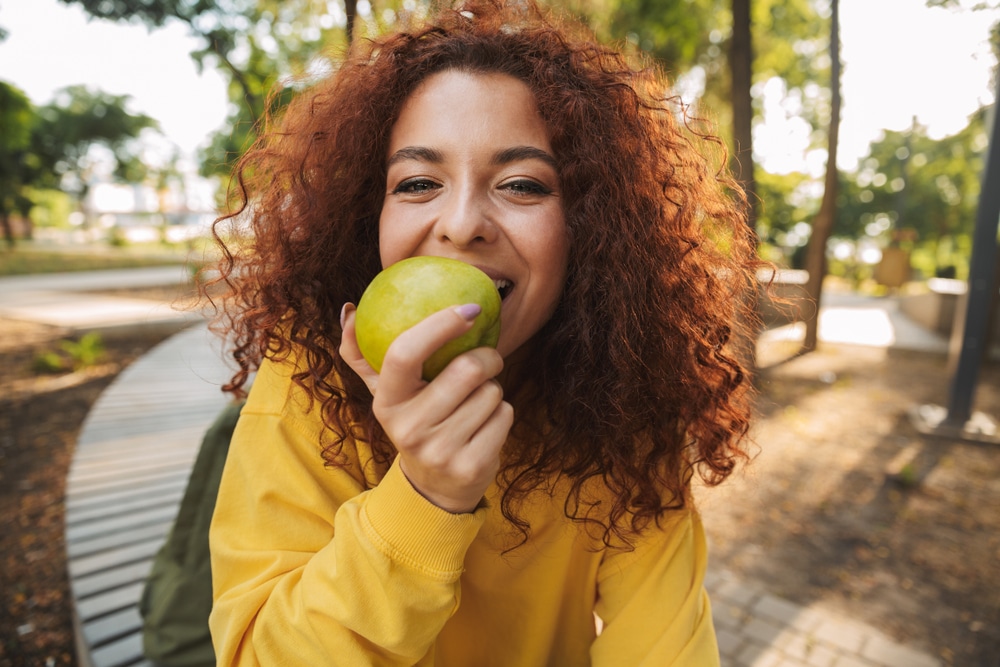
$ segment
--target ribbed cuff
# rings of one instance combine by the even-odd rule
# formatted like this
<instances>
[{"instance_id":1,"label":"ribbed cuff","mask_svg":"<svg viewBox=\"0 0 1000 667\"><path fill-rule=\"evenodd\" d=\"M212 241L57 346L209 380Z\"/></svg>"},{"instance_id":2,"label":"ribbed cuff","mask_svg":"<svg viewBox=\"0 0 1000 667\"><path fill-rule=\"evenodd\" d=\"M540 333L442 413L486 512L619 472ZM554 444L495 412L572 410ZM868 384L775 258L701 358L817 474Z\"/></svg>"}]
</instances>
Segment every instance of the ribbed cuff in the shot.
<instances>
[{"instance_id":1,"label":"ribbed cuff","mask_svg":"<svg viewBox=\"0 0 1000 667\"><path fill-rule=\"evenodd\" d=\"M428 575L449 579L457 579L463 568L465 554L485 520L487 508L481 507L471 513L453 514L434 505L415 490L402 472L397 459L376 488L372 489L362 511L364 524L371 537L392 559L404 562Z\"/></svg>"}]
</instances>

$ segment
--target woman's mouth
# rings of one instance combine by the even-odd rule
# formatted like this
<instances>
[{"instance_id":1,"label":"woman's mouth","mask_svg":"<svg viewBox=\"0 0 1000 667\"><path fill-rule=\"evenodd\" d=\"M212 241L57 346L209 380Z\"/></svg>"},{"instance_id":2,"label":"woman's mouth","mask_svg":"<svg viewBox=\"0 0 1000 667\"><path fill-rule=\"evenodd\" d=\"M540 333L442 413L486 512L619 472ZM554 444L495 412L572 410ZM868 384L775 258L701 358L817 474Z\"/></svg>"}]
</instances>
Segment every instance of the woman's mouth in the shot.
<instances>
[{"instance_id":1,"label":"woman's mouth","mask_svg":"<svg viewBox=\"0 0 1000 667\"><path fill-rule=\"evenodd\" d=\"M513 287L513 283L509 280L505 279L493 279L493 282L499 293L502 301L510 293Z\"/></svg>"}]
</instances>

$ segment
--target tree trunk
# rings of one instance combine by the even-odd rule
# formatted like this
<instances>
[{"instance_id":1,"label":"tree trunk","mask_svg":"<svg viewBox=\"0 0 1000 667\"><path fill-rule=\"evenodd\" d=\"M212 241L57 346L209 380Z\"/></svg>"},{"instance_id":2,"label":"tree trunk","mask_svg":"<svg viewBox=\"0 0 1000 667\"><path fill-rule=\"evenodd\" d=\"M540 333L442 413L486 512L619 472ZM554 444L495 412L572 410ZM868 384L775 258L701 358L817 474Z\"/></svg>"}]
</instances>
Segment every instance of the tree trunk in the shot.
<instances>
[{"instance_id":1,"label":"tree trunk","mask_svg":"<svg viewBox=\"0 0 1000 667\"><path fill-rule=\"evenodd\" d=\"M4 238L10 250L14 249L16 242L9 214L7 211L0 211L0 227L2 227Z\"/></svg>"},{"instance_id":2,"label":"tree trunk","mask_svg":"<svg viewBox=\"0 0 1000 667\"><path fill-rule=\"evenodd\" d=\"M991 360L992 351L995 346L1000 346L1000 327L997 326L1000 321L1000 243L998 243L995 264L994 286L993 286L987 332L985 339L984 349L986 353L986 361Z\"/></svg>"},{"instance_id":3,"label":"tree trunk","mask_svg":"<svg viewBox=\"0 0 1000 667\"><path fill-rule=\"evenodd\" d=\"M345 0L346 30L346 36L349 48L353 44L354 36L354 26L357 14L357 0Z\"/></svg>"},{"instance_id":4,"label":"tree trunk","mask_svg":"<svg viewBox=\"0 0 1000 667\"><path fill-rule=\"evenodd\" d=\"M839 29L839 0L831 0L831 29L830 46L831 68L831 100L830 123L828 133L828 155L826 168L824 192L819 211L814 219L805 261L805 267L808 273L806 293L816 306L806 320L806 332L802 347L802 352L814 351L818 344L819 310L821 306L822 285L827 271L826 247L835 222L837 189L838 185L837 153L841 106L840 71L841 71Z\"/></svg>"},{"instance_id":5,"label":"tree trunk","mask_svg":"<svg viewBox=\"0 0 1000 667\"><path fill-rule=\"evenodd\" d=\"M17 209L22 219L23 231L23 238L29 241L34 241L34 223L30 216L31 212L34 207L34 202L26 197L19 197Z\"/></svg>"},{"instance_id":6,"label":"tree trunk","mask_svg":"<svg viewBox=\"0 0 1000 667\"><path fill-rule=\"evenodd\" d=\"M732 166L734 174L746 190L749 200L748 216L751 228L755 228L756 216L756 189L754 171L752 129L753 110L751 93L753 53L752 46L750 0L732 0L733 26L732 38L729 54L729 61L732 81L731 98L733 113L734 152Z\"/></svg>"},{"instance_id":7,"label":"tree trunk","mask_svg":"<svg viewBox=\"0 0 1000 667\"><path fill-rule=\"evenodd\" d=\"M752 128L753 111L751 94L753 57L750 0L732 0L733 26L729 54L729 63L731 75L731 100L733 112L733 156L731 168L735 177L742 185L746 193L748 204L746 212L752 246L756 249L757 243L756 229L757 209L756 185L754 171ZM759 313L758 294L756 290L749 295L750 300L744 311L748 318L746 324L747 334L746 349L739 352L743 366L752 373L757 367L756 354L756 342L759 335Z\"/></svg>"}]
</instances>

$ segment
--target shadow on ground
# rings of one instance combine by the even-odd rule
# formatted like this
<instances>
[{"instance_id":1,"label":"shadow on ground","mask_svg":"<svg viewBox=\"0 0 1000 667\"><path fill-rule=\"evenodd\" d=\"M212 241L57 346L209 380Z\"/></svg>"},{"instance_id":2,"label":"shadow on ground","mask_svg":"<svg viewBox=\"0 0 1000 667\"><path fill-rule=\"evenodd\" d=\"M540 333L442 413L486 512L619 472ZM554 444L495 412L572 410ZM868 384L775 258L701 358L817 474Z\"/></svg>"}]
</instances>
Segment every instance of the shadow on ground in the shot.
<instances>
[{"instance_id":1,"label":"shadow on ground","mask_svg":"<svg viewBox=\"0 0 1000 667\"><path fill-rule=\"evenodd\" d=\"M772 366L760 375L759 422L753 434L760 453L742 474L716 489L700 490L699 499L711 541L713 563L745 580L759 582L766 590L805 606L814 605L872 625L896 639L941 657L946 664L989 667L1000 665L1000 487L1000 447L922 436L910 423L906 412L915 405L947 401L946 356L862 346L823 345L817 352ZM1000 367L983 368L977 394L977 409L1000 414Z\"/></svg>"}]
</instances>

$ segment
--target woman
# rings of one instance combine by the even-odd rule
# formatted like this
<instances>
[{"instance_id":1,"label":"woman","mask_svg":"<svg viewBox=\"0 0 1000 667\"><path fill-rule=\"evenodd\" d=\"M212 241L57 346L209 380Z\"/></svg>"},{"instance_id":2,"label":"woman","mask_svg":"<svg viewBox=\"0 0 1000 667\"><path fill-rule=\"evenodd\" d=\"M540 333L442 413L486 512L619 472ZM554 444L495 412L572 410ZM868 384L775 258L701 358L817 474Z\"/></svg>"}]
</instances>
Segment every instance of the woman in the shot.
<instances>
[{"instance_id":1,"label":"woman","mask_svg":"<svg viewBox=\"0 0 1000 667\"><path fill-rule=\"evenodd\" d=\"M757 265L740 192L713 161L719 143L686 130L656 71L630 69L625 58L527 4L476 1L358 48L329 79L303 92L239 166L243 208L234 217L253 226L251 246L226 252L222 275L233 288L222 321L241 367L228 388L239 393L258 371L232 443L211 532L216 601L211 623L219 664L468 665L713 665L719 661L703 579L707 559L704 534L689 491L694 476L719 484L745 454L749 389L730 343ZM353 304L380 268L419 254L451 257L481 267L494 279L503 298L498 349L477 349L460 356L429 384L420 378L421 362L442 344L467 330L478 311L472 305L436 312L395 341L377 375L357 351Z\"/></svg>"}]
</instances>

